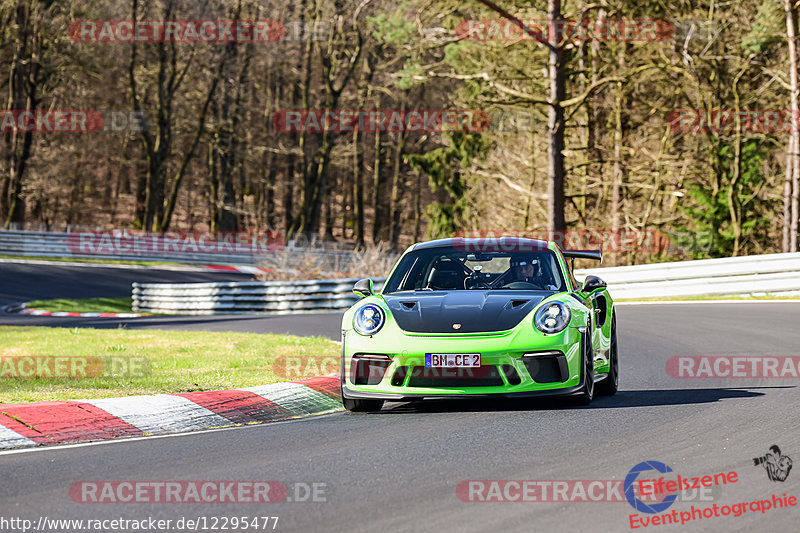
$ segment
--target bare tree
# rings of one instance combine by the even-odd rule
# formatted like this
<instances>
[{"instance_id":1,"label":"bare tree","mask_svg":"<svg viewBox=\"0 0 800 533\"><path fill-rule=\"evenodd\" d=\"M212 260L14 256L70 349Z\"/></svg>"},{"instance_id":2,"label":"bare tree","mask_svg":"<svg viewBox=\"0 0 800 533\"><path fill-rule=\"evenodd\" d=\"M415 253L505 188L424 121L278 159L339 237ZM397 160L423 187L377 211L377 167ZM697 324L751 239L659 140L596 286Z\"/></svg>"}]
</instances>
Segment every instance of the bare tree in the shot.
<instances>
[{"instance_id":1,"label":"bare tree","mask_svg":"<svg viewBox=\"0 0 800 533\"><path fill-rule=\"evenodd\" d=\"M795 5L789 0L784 0L784 5L789 62L790 86L790 101L793 126L790 133L791 139L789 144L790 148L792 169L790 215L789 226L789 251L794 252L798 251L798 211L800 207L800 106L798 102L798 63L796 25L797 17Z\"/></svg>"},{"instance_id":2,"label":"bare tree","mask_svg":"<svg viewBox=\"0 0 800 533\"><path fill-rule=\"evenodd\" d=\"M17 0L13 20L15 31L13 42L14 49L8 81L9 89L9 97L5 109L15 113L36 111L40 102L39 89L43 81L40 60L42 49L42 6L37 2L26 0ZM0 219L6 229L13 223L23 224L25 220L25 203L22 194L23 183L32 151L33 131L21 131L18 127L4 133L5 161L0 170Z\"/></svg>"}]
</instances>

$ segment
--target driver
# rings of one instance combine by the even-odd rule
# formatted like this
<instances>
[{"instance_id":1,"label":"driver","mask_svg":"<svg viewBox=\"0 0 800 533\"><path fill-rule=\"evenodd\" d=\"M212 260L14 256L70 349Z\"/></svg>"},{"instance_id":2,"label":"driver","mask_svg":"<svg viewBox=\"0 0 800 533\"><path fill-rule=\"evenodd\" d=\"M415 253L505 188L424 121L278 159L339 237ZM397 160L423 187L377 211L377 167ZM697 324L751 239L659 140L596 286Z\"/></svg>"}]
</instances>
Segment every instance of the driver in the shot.
<instances>
[{"instance_id":1,"label":"driver","mask_svg":"<svg viewBox=\"0 0 800 533\"><path fill-rule=\"evenodd\" d=\"M508 282L524 282L537 284L541 283L538 261L527 257L512 257L510 261L511 271Z\"/></svg>"}]
</instances>

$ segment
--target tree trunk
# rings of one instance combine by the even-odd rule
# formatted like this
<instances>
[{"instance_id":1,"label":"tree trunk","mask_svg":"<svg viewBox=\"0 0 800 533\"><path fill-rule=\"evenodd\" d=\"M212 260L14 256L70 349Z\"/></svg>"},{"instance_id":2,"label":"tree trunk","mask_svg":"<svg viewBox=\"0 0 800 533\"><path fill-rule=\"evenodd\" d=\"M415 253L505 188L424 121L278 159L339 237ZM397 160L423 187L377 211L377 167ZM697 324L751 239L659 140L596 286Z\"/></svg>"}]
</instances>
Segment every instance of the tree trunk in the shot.
<instances>
[{"instance_id":1,"label":"tree trunk","mask_svg":"<svg viewBox=\"0 0 800 533\"><path fill-rule=\"evenodd\" d=\"M373 180L372 202L373 208L373 232L372 239L374 244L380 241L383 224L383 212L381 206L381 200L380 189L381 182L380 178L381 160L381 137L380 128L376 128L374 140Z\"/></svg>"},{"instance_id":2,"label":"tree trunk","mask_svg":"<svg viewBox=\"0 0 800 533\"><path fill-rule=\"evenodd\" d=\"M353 190L352 186L349 182L349 174L346 172L341 172L341 201L340 205L341 221L341 235L343 239L348 239L348 229L352 223L352 207L353 203L351 198Z\"/></svg>"},{"instance_id":3,"label":"tree trunk","mask_svg":"<svg viewBox=\"0 0 800 533\"><path fill-rule=\"evenodd\" d=\"M537 152L536 147L536 137L535 132L529 132L530 140L531 168L530 169L530 180L528 189L529 193L527 196L526 201L524 225L524 230L527 231L531 230L531 209L534 198L533 192L534 192L536 180L536 171L537 167L536 162L536 156Z\"/></svg>"},{"instance_id":4,"label":"tree trunk","mask_svg":"<svg viewBox=\"0 0 800 533\"><path fill-rule=\"evenodd\" d=\"M34 111L38 104L37 91L40 80L41 14L33 3L29 8L24 0L18 0L14 20L17 29L15 49L9 78L10 100L10 110L15 111L23 110ZM3 228L7 229L14 223L24 227L25 215L25 204L22 191L27 164L32 154L33 131L15 131L5 133L5 142L7 154L7 174L3 175L3 181L0 187L0 214L4 217Z\"/></svg>"},{"instance_id":5,"label":"tree trunk","mask_svg":"<svg viewBox=\"0 0 800 533\"><path fill-rule=\"evenodd\" d=\"M352 141L353 151L353 186L354 234L354 238L356 242L356 248L361 250L364 246L365 236L364 195L363 173L361 171L362 164L361 157L361 153L359 149L359 133L358 128L354 128Z\"/></svg>"},{"instance_id":6,"label":"tree trunk","mask_svg":"<svg viewBox=\"0 0 800 533\"><path fill-rule=\"evenodd\" d=\"M396 145L392 178L392 186L389 211L390 215L390 225L389 232L390 242L393 250L397 249L400 234L402 227L402 199L405 188L405 180L401 178L401 164L403 157L403 153L408 136L407 130L398 132L398 139ZM406 100L404 99L401 105L401 113L405 111Z\"/></svg>"},{"instance_id":7,"label":"tree trunk","mask_svg":"<svg viewBox=\"0 0 800 533\"><path fill-rule=\"evenodd\" d=\"M291 233L294 218L294 207L293 203L295 170L296 161L295 156L290 154L286 160L284 183L283 199L282 203L283 207L283 227L288 237Z\"/></svg>"},{"instance_id":8,"label":"tree trunk","mask_svg":"<svg viewBox=\"0 0 800 533\"><path fill-rule=\"evenodd\" d=\"M791 204L792 184L793 168L794 136L790 135L789 142L786 154L786 162L784 186L783 199L783 213L782 252L786 253L790 251Z\"/></svg>"},{"instance_id":9,"label":"tree trunk","mask_svg":"<svg viewBox=\"0 0 800 533\"><path fill-rule=\"evenodd\" d=\"M746 70L742 70L735 78L732 85L734 97L734 109L735 113L734 134L734 157L731 181L730 182L727 193L727 198L731 223L734 235L734 239L732 256L738 256L741 244L742 225L741 214L741 203L737 191L738 183L741 176L741 172L742 160L741 156L742 148L742 141L741 120L739 115L740 107L740 97L738 89L738 83L741 76Z\"/></svg>"},{"instance_id":10,"label":"tree trunk","mask_svg":"<svg viewBox=\"0 0 800 533\"><path fill-rule=\"evenodd\" d=\"M301 154L301 168L302 182L300 190L300 200L297 214L293 218L292 224L287 237L292 238L299 232L307 231L308 220L308 209L307 202L310 202L311 170L313 166L313 160L308 148L308 133L304 127L299 134L298 143ZM310 108L310 92L312 57L315 44L311 38L306 39L303 61L301 69L303 77L301 85L301 109L307 113ZM306 13L306 0L302 0L301 4L298 8L300 12L300 24L302 29L306 22L306 16L312 12ZM308 15L308 26L314 25L317 19Z\"/></svg>"},{"instance_id":11,"label":"tree trunk","mask_svg":"<svg viewBox=\"0 0 800 533\"><path fill-rule=\"evenodd\" d=\"M353 236L356 242L356 249L364 248L365 236L364 192L363 157L359 147L360 131L356 126L353 130L352 142L353 156L353 200L354 232ZM371 93L370 85L374 72L373 66L375 59L374 54L368 53L365 59L365 69L359 92L358 109L364 109Z\"/></svg>"},{"instance_id":12,"label":"tree trunk","mask_svg":"<svg viewBox=\"0 0 800 533\"><path fill-rule=\"evenodd\" d=\"M218 160L216 143L213 141L208 143L207 171L209 182L208 204L209 208L209 224L211 231L219 231L219 206L218 202L220 185L218 175Z\"/></svg>"},{"instance_id":13,"label":"tree trunk","mask_svg":"<svg viewBox=\"0 0 800 533\"><path fill-rule=\"evenodd\" d=\"M417 171L417 181L415 189L414 208L414 222L413 237L412 239L414 243L419 242L421 233L421 202L422 180L422 172Z\"/></svg>"},{"instance_id":14,"label":"tree trunk","mask_svg":"<svg viewBox=\"0 0 800 533\"><path fill-rule=\"evenodd\" d=\"M796 34L796 13L791 0L784 0L784 5L788 46L790 78L790 96L793 125L791 132L792 173L789 242L789 251L794 252L798 251L798 209L800 205L800 160L800 128L798 128L798 120L800 116L800 106L798 102L798 64Z\"/></svg>"},{"instance_id":15,"label":"tree trunk","mask_svg":"<svg viewBox=\"0 0 800 533\"><path fill-rule=\"evenodd\" d=\"M328 241L334 241L335 239L333 232L335 221L335 204L333 192L338 184L335 176L332 180L330 176L327 179L327 185L324 191L323 198L323 204L324 212L323 214L324 230L323 240Z\"/></svg>"},{"instance_id":16,"label":"tree trunk","mask_svg":"<svg viewBox=\"0 0 800 533\"><path fill-rule=\"evenodd\" d=\"M625 99L623 82L617 82L615 94L614 119L614 158L610 213L612 234L617 235L620 229L621 211L621 190L623 186L624 177L623 162L622 163L623 153L624 134L623 125L623 110L625 106ZM625 71L625 58L626 48L625 43L618 43L618 67L621 73Z\"/></svg>"},{"instance_id":17,"label":"tree trunk","mask_svg":"<svg viewBox=\"0 0 800 533\"><path fill-rule=\"evenodd\" d=\"M240 96L240 84L233 81L232 76L226 75L226 84L222 97L221 108L222 114L220 118L220 145L218 154L220 165L220 176L221 187L219 231L238 231L238 218L235 211L236 197L233 178L237 160L237 147L236 128L239 121L238 104ZM231 59L235 60L238 54L234 43Z\"/></svg>"},{"instance_id":18,"label":"tree trunk","mask_svg":"<svg viewBox=\"0 0 800 533\"><path fill-rule=\"evenodd\" d=\"M564 111L561 103L564 99L565 91L565 81L563 63L563 48L561 44L561 34L551 31L549 40L549 68L550 90L548 122L548 134L549 138L548 149L549 162L548 167L548 230L553 231L562 231L566 229L564 209ZM562 20L561 9L561 0L548 0L548 18L552 21L558 21Z\"/></svg>"},{"instance_id":19,"label":"tree trunk","mask_svg":"<svg viewBox=\"0 0 800 533\"><path fill-rule=\"evenodd\" d=\"M275 163L275 155L267 152L264 158L264 163L265 167L264 172L265 183L263 185L264 189L262 193L264 197L263 202L263 213L262 218L265 224L265 229L270 231L275 230L276 226L275 205L275 180L276 176Z\"/></svg>"}]
</instances>

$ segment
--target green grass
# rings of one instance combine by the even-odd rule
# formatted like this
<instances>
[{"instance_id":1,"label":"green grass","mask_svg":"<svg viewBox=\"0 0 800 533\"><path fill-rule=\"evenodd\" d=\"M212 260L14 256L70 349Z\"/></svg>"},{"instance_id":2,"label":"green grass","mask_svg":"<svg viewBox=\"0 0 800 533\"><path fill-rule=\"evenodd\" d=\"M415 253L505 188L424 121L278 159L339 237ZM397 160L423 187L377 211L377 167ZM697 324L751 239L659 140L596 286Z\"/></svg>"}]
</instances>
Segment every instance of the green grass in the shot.
<instances>
[{"instance_id":1,"label":"green grass","mask_svg":"<svg viewBox=\"0 0 800 533\"><path fill-rule=\"evenodd\" d=\"M83 299L64 299L40 300L29 302L26 307L30 309L38 309L55 312L99 313L131 313L132 300L129 296L122 298L105 298Z\"/></svg>"},{"instance_id":2,"label":"green grass","mask_svg":"<svg viewBox=\"0 0 800 533\"><path fill-rule=\"evenodd\" d=\"M0 327L0 403L29 402L49 400L85 399L147 394L217 390L253 386L297 379L304 376L286 377L280 369L284 357L304 357L328 361L339 360L339 346L326 338L223 332L191 332L177 331L73 329L34 327ZM8 358L21 356L112 357L119 363L137 362L144 371L114 376L75 378L28 378L10 377Z\"/></svg>"}]
</instances>

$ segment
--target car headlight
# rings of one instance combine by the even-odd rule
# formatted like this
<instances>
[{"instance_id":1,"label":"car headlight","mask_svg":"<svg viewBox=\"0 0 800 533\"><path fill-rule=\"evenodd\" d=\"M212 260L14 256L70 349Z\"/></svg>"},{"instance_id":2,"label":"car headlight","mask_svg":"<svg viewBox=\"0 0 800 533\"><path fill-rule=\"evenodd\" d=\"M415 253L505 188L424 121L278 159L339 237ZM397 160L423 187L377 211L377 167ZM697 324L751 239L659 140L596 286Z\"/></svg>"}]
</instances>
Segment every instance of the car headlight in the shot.
<instances>
[{"instance_id":1,"label":"car headlight","mask_svg":"<svg viewBox=\"0 0 800 533\"><path fill-rule=\"evenodd\" d=\"M534 323L537 328L544 333L551 334L558 333L567 327L569 323L571 315L569 308L561 302L552 302L541 307L536 313L534 319Z\"/></svg>"},{"instance_id":2,"label":"car headlight","mask_svg":"<svg viewBox=\"0 0 800 533\"><path fill-rule=\"evenodd\" d=\"M378 332L382 327L385 321L384 311L378 306L374 304L367 304L360 308L355 314L353 320L353 326L356 332L365 336L371 336Z\"/></svg>"}]
</instances>

